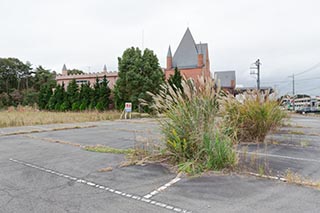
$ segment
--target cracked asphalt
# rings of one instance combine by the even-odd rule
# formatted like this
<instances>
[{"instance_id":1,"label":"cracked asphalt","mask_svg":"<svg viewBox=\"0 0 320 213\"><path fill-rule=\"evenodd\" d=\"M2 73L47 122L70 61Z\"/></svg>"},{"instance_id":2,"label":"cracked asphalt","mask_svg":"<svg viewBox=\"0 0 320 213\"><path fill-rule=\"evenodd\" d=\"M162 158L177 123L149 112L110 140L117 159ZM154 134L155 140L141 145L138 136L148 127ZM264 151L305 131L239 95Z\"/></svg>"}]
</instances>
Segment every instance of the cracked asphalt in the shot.
<instances>
[{"instance_id":1,"label":"cracked asphalt","mask_svg":"<svg viewBox=\"0 0 320 213\"><path fill-rule=\"evenodd\" d=\"M142 197L173 180L177 176L161 165L154 165L118 167L125 159L124 155L89 152L71 144L92 145L100 144L116 148L130 148L136 145L141 140L151 140L161 144L161 133L156 121L151 119L94 122L77 124L48 125L27 127L1 128L0 134L0 212L151 212L216 212L320 212L320 191L312 188L251 176L237 174L225 175L212 173L199 177L183 177L177 182L155 195L148 201ZM320 181L320 117L294 116L290 122L293 126L284 128L277 134L269 135L267 140L271 143L266 147L253 145L248 145L248 151L262 153L267 155L268 165L273 170L273 174L285 174L288 168L315 181ZM63 144L50 142L46 139L65 141L70 144ZM111 166L113 171L105 172L99 172L98 170ZM293 131L305 133L298 135L292 134ZM117 194L113 191L122 192Z\"/></svg>"}]
</instances>

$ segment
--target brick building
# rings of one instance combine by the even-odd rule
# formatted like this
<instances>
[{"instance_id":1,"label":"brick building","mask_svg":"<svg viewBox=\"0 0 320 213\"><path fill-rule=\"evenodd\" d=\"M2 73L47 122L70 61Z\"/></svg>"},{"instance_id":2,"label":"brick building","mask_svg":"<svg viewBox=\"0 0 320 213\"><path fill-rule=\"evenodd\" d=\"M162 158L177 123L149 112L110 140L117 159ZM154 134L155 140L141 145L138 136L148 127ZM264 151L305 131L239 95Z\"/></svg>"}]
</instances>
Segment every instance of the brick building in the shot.
<instances>
[{"instance_id":1,"label":"brick building","mask_svg":"<svg viewBox=\"0 0 320 213\"><path fill-rule=\"evenodd\" d=\"M216 82L220 84L221 88L225 91L227 91L232 94L235 94L236 80L236 75L235 71L215 71L214 74L214 78Z\"/></svg>"},{"instance_id":2,"label":"brick building","mask_svg":"<svg viewBox=\"0 0 320 213\"><path fill-rule=\"evenodd\" d=\"M99 80L102 80L105 74L106 77L109 82L109 84L108 84L111 89L113 89L114 86L118 76L118 72L114 71L112 72L108 72L105 64L102 71L102 72L93 73L77 74L68 75L68 71L67 70L66 65L63 65L62 72L62 74L57 75L56 78L57 83L61 85L64 83L66 89L69 83L69 82L75 79L78 85L79 84L80 85L84 83L90 83L90 85L94 85L94 84L96 81L97 76Z\"/></svg>"},{"instance_id":3,"label":"brick building","mask_svg":"<svg viewBox=\"0 0 320 213\"><path fill-rule=\"evenodd\" d=\"M187 79L192 78L196 83L198 76L202 75L206 77L211 77L210 69L210 65L208 49L208 44L202 43L196 44L190 31L188 27L176 51L172 57L171 49L170 45L167 54L167 66L165 70L165 76L167 80L173 74L176 67L180 70L181 74L185 76Z\"/></svg>"}]
</instances>

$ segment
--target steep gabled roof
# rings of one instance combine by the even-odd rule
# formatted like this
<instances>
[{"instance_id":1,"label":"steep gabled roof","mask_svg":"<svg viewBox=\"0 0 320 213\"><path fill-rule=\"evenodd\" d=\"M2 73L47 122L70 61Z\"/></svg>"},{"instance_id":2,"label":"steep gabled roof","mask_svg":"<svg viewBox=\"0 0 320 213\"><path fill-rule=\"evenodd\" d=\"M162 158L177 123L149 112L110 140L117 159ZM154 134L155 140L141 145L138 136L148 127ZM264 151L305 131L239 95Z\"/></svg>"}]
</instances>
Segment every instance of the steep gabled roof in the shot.
<instances>
[{"instance_id":1,"label":"steep gabled roof","mask_svg":"<svg viewBox=\"0 0 320 213\"><path fill-rule=\"evenodd\" d=\"M193 68L197 67L198 63L198 54L203 54L203 63L205 66L206 62L205 64L207 57L207 51L208 45L205 43L196 44L191 33L189 28L188 27L175 53L173 58L173 62L172 63L173 67L184 68Z\"/></svg>"},{"instance_id":2,"label":"steep gabled roof","mask_svg":"<svg viewBox=\"0 0 320 213\"><path fill-rule=\"evenodd\" d=\"M196 45L196 44L188 27L175 53L173 59L173 67L184 68L188 68L197 67L197 59L198 51Z\"/></svg>"}]
</instances>

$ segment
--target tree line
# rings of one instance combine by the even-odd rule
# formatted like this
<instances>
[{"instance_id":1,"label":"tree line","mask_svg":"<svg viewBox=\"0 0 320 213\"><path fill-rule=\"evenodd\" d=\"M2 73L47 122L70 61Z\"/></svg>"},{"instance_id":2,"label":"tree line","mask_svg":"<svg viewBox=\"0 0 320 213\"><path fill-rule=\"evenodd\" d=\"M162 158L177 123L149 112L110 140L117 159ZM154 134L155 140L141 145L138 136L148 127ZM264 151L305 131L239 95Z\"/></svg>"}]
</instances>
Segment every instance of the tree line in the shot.
<instances>
[{"instance_id":1,"label":"tree line","mask_svg":"<svg viewBox=\"0 0 320 213\"><path fill-rule=\"evenodd\" d=\"M165 81L164 73L160 65L157 57L152 50L146 49L142 51L138 48L130 47L123 52L122 57L118 57L118 78L112 91L110 90L106 76L101 81L97 78L94 85L87 84L77 85L76 80L71 81L65 90L65 85L58 85L55 80L56 73L46 69L40 66L33 70L30 62L22 63L19 59L11 58L0 58L0 108L10 106L38 104L40 110L68 111L71 110L75 111L82 110L107 110L111 105L119 110L123 110L125 102L131 102L134 110L141 110L149 112L148 106L140 106L140 100L153 101L147 92L155 94L159 93L161 86ZM181 88L181 76L179 70L175 69L174 75L169 78L168 83L176 85L176 88ZM68 74L83 73L82 70L68 70Z\"/></svg>"},{"instance_id":2,"label":"tree line","mask_svg":"<svg viewBox=\"0 0 320 213\"><path fill-rule=\"evenodd\" d=\"M111 91L108 85L108 81L104 75L102 82L97 77L95 83L92 88L89 82L79 86L74 78L68 85L66 91L64 83L62 85L58 84L55 88L52 88L48 85L41 87L39 97L39 108L43 110L60 111L72 111L93 110L95 109L101 111L109 109L109 106L111 103L110 97Z\"/></svg>"},{"instance_id":3,"label":"tree line","mask_svg":"<svg viewBox=\"0 0 320 213\"><path fill-rule=\"evenodd\" d=\"M41 87L49 85L52 88L56 86L56 82L55 79L56 73L39 66L33 70L30 62L23 63L23 62L16 58L0 58L0 108L11 106L24 105L33 105L38 103L39 92Z\"/></svg>"}]
</instances>

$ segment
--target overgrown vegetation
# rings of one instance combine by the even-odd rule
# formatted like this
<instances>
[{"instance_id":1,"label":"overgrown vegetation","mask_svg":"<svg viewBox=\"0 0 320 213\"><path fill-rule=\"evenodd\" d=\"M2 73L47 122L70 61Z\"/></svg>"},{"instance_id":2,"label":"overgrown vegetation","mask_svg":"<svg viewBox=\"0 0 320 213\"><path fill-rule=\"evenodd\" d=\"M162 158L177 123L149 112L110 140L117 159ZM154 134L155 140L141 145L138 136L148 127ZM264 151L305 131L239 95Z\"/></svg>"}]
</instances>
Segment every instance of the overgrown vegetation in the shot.
<instances>
[{"instance_id":1,"label":"overgrown vegetation","mask_svg":"<svg viewBox=\"0 0 320 213\"><path fill-rule=\"evenodd\" d=\"M236 98L231 95L226 96L223 100L221 106L221 112L223 117L224 129L228 135L232 138L234 142L263 142L267 134L272 131L281 126L283 120L286 116L286 113L280 109L279 104L268 92L264 94L256 90L254 91L248 91L244 94L240 95Z\"/></svg>"},{"instance_id":2,"label":"overgrown vegetation","mask_svg":"<svg viewBox=\"0 0 320 213\"><path fill-rule=\"evenodd\" d=\"M98 145L94 146L88 146L84 147L85 150L95 152L105 153L122 154L128 154L133 153L133 150L131 149L119 149L106 146L101 145Z\"/></svg>"},{"instance_id":3,"label":"overgrown vegetation","mask_svg":"<svg viewBox=\"0 0 320 213\"><path fill-rule=\"evenodd\" d=\"M15 108L11 107L7 110L0 111L0 128L5 127L19 126L36 125L49 124L60 123L64 123L87 122L92 121L111 120L120 118L120 113L112 111L102 112L96 111L74 112L56 112L40 111L37 109L30 107L19 107Z\"/></svg>"},{"instance_id":4,"label":"overgrown vegetation","mask_svg":"<svg viewBox=\"0 0 320 213\"><path fill-rule=\"evenodd\" d=\"M237 160L236 154L232 146L231 140L223 133L218 115L219 109L219 101L222 97L219 89L215 90L215 85L213 80L209 79L200 78L196 85L191 81L182 80L183 93L179 88L173 87L167 84L162 86L162 92L158 95L152 95L154 102L152 108L159 112L163 112L167 119L160 120L162 130L165 136L166 142L166 154L170 155L170 160L177 165L180 171L184 171L192 174L202 172L208 170L218 170L232 167L236 164Z\"/></svg>"},{"instance_id":5,"label":"overgrown vegetation","mask_svg":"<svg viewBox=\"0 0 320 213\"><path fill-rule=\"evenodd\" d=\"M180 83L169 83L162 85L160 94L151 94L154 102L152 108L157 112L165 115L165 119L160 119L161 129L165 136L166 146L164 152L165 156L169 156L171 162L181 171L193 174L209 170L234 169L238 162L238 157L235 146L239 142L258 142L263 141L267 134L281 125L282 121L286 115L280 108L278 102L271 97L269 93L263 94L257 91L248 92L237 98L222 91L213 80L200 77L197 82L183 79ZM176 77L178 77L178 70L176 70ZM173 76L169 79L174 79Z\"/></svg>"}]
</instances>

